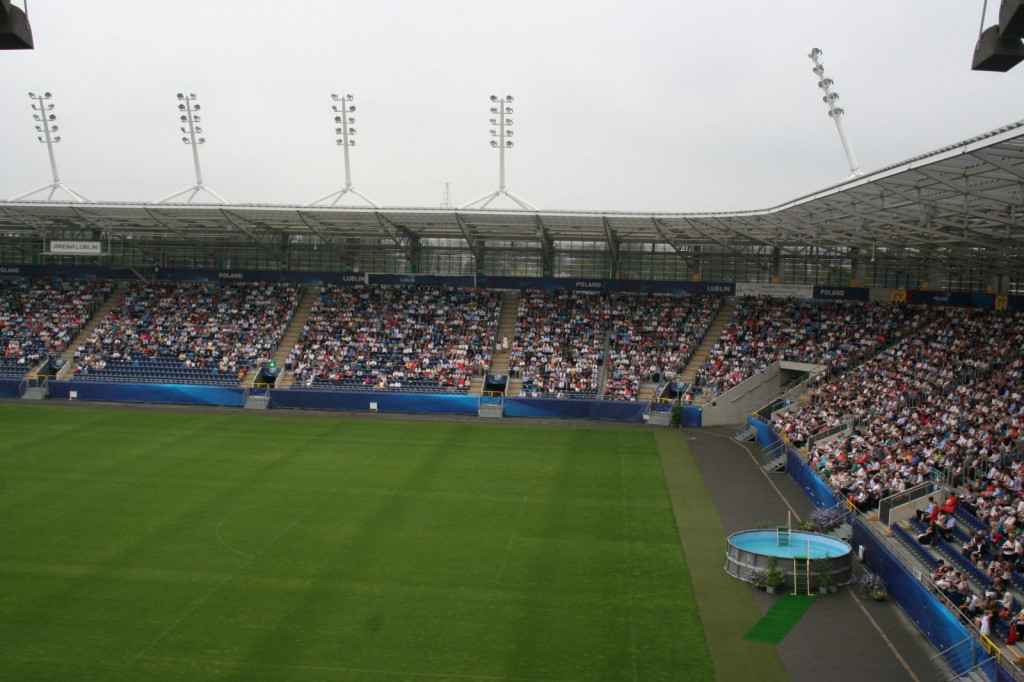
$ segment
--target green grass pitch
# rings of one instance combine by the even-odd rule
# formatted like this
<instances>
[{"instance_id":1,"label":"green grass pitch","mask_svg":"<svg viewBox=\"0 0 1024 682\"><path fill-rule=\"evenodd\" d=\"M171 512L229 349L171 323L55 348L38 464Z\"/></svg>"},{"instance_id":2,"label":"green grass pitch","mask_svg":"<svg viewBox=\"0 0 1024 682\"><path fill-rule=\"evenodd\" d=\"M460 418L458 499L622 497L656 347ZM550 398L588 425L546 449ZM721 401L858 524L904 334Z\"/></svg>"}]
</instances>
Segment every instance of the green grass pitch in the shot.
<instances>
[{"instance_id":1,"label":"green grass pitch","mask_svg":"<svg viewBox=\"0 0 1024 682\"><path fill-rule=\"evenodd\" d=\"M653 437L648 430L292 415L1 404L0 412L0 677L6 680L469 680L526 682L712 680L712 667Z\"/></svg>"}]
</instances>

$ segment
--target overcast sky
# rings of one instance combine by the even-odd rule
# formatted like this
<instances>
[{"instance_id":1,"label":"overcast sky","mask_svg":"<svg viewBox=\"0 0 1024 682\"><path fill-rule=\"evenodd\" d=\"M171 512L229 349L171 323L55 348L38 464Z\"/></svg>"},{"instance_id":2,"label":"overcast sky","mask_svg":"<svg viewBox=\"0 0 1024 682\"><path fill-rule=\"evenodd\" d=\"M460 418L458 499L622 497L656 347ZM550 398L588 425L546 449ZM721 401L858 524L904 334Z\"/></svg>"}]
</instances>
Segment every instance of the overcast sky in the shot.
<instances>
[{"instance_id":1,"label":"overcast sky","mask_svg":"<svg viewBox=\"0 0 1024 682\"><path fill-rule=\"evenodd\" d=\"M343 149L335 145L331 92L355 95L357 144L351 151L353 186L385 206L438 207L448 182L455 207L498 187L498 153L489 146L490 95L514 95L514 148L507 153L507 188L543 210L718 211L767 208L837 183L849 175L849 166L806 54L817 46L846 113L842 121L862 169L869 172L1024 119L1024 65L1004 74L970 71L983 3L960 0L775 0L693 1L521 0L502 3L483 0L215 0L160 2L133 0L34 0L28 5L36 50L0 52L0 199L8 199L50 182L46 148L36 140L28 91L52 91L62 140L55 148L61 178L68 186L98 201L153 201L195 183L192 157L178 130L177 92L197 93L207 142L199 149L205 183L235 203L303 204L344 185ZM986 26L996 22L999 3L992 1ZM357 197L345 197L342 205L365 206ZM506 197L490 207L514 208Z\"/></svg>"}]
</instances>

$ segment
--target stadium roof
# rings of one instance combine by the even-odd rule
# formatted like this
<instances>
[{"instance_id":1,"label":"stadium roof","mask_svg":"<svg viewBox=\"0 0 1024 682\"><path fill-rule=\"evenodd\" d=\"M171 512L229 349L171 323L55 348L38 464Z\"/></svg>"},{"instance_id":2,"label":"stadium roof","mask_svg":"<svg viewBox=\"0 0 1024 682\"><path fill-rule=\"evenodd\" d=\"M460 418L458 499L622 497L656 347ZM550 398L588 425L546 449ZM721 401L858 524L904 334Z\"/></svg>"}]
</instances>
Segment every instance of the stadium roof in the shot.
<instances>
[{"instance_id":1,"label":"stadium roof","mask_svg":"<svg viewBox=\"0 0 1024 682\"><path fill-rule=\"evenodd\" d=\"M173 239L202 246L250 240L272 250L282 236L316 235L327 243L350 238L389 239L407 253L415 239L465 239L473 251L486 242L606 242L613 251L625 243L666 244L683 255L701 246L740 253L750 246L779 248L781 254L846 253L852 248L902 257L969 264L1007 275L1021 267L1024 243L1024 120L987 133L764 210L705 213L656 213L438 209L434 208L377 208L236 204L75 203L24 201L0 202L0 230L5 237L82 239Z\"/></svg>"}]
</instances>

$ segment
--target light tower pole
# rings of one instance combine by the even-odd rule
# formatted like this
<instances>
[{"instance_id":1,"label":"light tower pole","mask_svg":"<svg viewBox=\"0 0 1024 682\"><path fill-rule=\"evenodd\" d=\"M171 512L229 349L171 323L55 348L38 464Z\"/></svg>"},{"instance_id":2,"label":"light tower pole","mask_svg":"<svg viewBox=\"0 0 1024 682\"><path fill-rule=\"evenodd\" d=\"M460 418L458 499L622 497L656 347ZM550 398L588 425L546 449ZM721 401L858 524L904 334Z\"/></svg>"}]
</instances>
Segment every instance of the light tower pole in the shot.
<instances>
[{"instance_id":1,"label":"light tower pole","mask_svg":"<svg viewBox=\"0 0 1024 682\"><path fill-rule=\"evenodd\" d=\"M61 136L52 134L57 132L56 115L52 112L54 105L50 100L52 96L50 92L39 94L29 91L28 96L34 100L32 107L34 111L33 117L36 122L36 131L42 133L38 138L39 142L46 144L48 152L53 182L9 200L17 201L46 190L50 190L46 200L51 201L58 188L62 190L77 202L95 202L82 194L74 191L61 182L55 158L54 145L61 141Z\"/></svg>"},{"instance_id":2,"label":"light tower pole","mask_svg":"<svg viewBox=\"0 0 1024 682\"><path fill-rule=\"evenodd\" d=\"M203 133L201 126L196 125L202 121L197 112L200 111L200 105L196 102L197 96L193 93L188 94L178 93L180 121L183 125L179 128L185 135L181 138L183 143L190 146L192 151L196 179L195 184L183 190L158 200L154 203L164 203L190 192L191 193L185 203L191 203L200 192L205 191L215 197L222 203L231 204L232 202L226 199L204 183L199 159L198 146L206 143L205 138L196 136Z\"/></svg>"},{"instance_id":3,"label":"light tower pole","mask_svg":"<svg viewBox=\"0 0 1024 682\"><path fill-rule=\"evenodd\" d=\"M819 79L818 86L824 92L823 101L829 109L828 114L834 122L850 166L851 174L848 179L860 178L864 175L860 168L842 124L843 109L835 104L839 97L838 93L831 90L835 82L830 78L824 77L824 69L821 60L822 51L814 47L808 55L815 65L812 70Z\"/></svg>"},{"instance_id":4,"label":"light tower pole","mask_svg":"<svg viewBox=\"0 0 1024 682\"><path fill-rule=\"evenodd\" d=\"M357 143L352 137L356 134L356 130L353 126L355 119L352 115L356 110L356 106L352 104L354 97L350 94L337 95L332 93L331 99L339 104L332 105L332 109L336 114L334 118L336 139L336 145L343 147L345 184L341 189L307 203L308 207L333 198L330 205L334 206L345 194L350 193L359 197L377 209L381 207L377 202L355 189L351 181L350 148Z\"/></svg>"},{"instance_id":5,"label":"light tower pole","mask_svg":"<svg viewBox=\"0 0 1024 682\"><path fill-rule=\"evenodd\" d=\"M490 124L495 127L491 129L491 147L499 149L499 165L498 188L494 191L459 207L461 209L471 208L480 203L479 208L486 208L496 197L505 195L525 210L538 211L537 207L518 197L506 189L505 176L505 151L515 146L510 138L513 136L512 126L513 120L507 117L513 113L511 104L515 99L510 95L506 95L502 98L491 94L490 99L492 103L491 112L495 117L490 119Z\"/></svg>"}]
</instances>

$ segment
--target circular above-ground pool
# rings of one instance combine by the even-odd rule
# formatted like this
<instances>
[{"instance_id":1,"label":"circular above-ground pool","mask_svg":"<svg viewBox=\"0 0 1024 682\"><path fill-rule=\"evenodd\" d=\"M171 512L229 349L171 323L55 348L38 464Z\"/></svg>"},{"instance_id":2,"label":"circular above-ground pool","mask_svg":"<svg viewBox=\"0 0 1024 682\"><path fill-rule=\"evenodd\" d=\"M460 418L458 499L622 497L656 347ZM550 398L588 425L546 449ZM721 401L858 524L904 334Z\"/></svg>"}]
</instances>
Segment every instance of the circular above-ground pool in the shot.
<instances>
[{"instance_id":1,"label":"circular above-ground pool","mask_svg":"<svg viewBox=\"0 0 1024 682\"><path fill-rule=\"evenodd\" d=\"M778 567L786 573L786 586L793 587L795 575L799 575L800 588L804 588L808 579L810 590L818 587L820 573L824 567L819 560L827 561L827 571L835 583L844 584L852 580L852 547L842 540L811 532L782 529L766 529L742 531L729 536L725 568L730 575L748 581L752 572L767 567L771 557L776 557Z\"/></svg>"}]
</instances>

